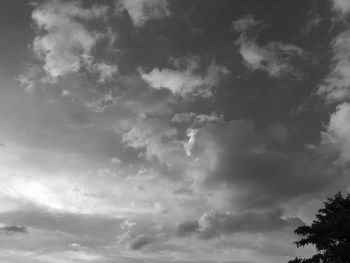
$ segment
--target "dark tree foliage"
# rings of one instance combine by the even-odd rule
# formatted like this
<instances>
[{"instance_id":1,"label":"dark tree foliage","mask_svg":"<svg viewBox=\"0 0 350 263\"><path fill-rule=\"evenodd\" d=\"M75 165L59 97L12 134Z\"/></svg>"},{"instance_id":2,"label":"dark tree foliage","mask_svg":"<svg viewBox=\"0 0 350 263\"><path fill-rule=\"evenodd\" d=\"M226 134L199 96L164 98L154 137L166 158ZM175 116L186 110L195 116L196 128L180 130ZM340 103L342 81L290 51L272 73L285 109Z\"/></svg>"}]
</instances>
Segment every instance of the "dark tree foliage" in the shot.
<instances>
[{"instance_id":1,"label":"dark tree foliage","mask_svg":"<svg viewBox=\"0 0 350 263\"><path fill-rule=\"evenodd\" d=\"M341 193L337 193L334 197L328 199L324 204L324 208L320 209L316 215L316 218L310 226L303 226L299 227L294 231L298 235L303 237L295 243L297 247L308 245L315 245L317 252L317 254L308 259L295 258L295 259L288 262L290 263L350 263L350 195L343 197Z\"/></svg>"}]
</instances>

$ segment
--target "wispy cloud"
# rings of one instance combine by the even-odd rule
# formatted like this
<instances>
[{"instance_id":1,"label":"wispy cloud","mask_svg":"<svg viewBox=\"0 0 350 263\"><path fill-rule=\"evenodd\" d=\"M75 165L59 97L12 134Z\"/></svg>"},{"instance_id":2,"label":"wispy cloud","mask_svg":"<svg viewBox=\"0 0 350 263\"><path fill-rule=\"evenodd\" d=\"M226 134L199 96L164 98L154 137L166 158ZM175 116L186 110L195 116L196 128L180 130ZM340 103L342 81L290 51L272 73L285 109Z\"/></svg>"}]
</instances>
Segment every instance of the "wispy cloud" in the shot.
<instances>
[{"instance_id":1,"label":"wispy cloud","mask_svg":"<svg viewBox=\"0 0 350 263\"><path fill-rule=\"evenodd\" d=\"M241 34L236 43L239 47L239 52L242 57L244 62L248 68L254 71L257 70L261 70L266 72L272 77L280 77L291 74L292 75L297 76L301 74L293 65L292 60L300 57L304 55L304 51L299 47L292 44L272 41L263 46L258 44L257 39L261 30L263 23L260 21L255 20L253 16L249 15L233 22L233 29Z\"/></svg>"},{"instance_id":2,"label":"wispy cloud","mask_svg":"<svg viewBox=\"0 0 350 263\"><path fill-rule=\"evenodd\" d=\"M27 233L27 227L23 226L11 225L6 225L4 226L0 226L0 234L13 235L11 234L22 233Z\"/></svg>"},{"instance_id":3,"label":"wispy cloud","mask_svg":"<svg viewBox=\"0 0 350 263\"><path fill-rule=\"evenodd\" d=\"M159 89L164 88L170 90L175 95L185 96L190 95L197 95L205 97L209 97L213 96L213 88L219 84L220 78L230 72L227 68L217 65L213 60L207 67L204 73L196 73L199 67L199 63L198 59L194 57L185 58L174 60L175 69L171 69L167 68L161 69L156 68L148 73L141 71L141 76L152 88ZM179 65L181 60L184 61L184 70Z\"/></svg>"},{"instance_id":4,"label":"wispy cloud","mask_svg":"<svg viewBox=\"0 0 350 263\"><path fill-rule=\"evenodd\" d=\"M162 19L170 15L171 13L168 7L168 0L122 0L117 2L116 6L117 10L126 10L128 13L134 25L139 27L144 25L147 21L152 20Z\"/></svg>"}]
</instances>

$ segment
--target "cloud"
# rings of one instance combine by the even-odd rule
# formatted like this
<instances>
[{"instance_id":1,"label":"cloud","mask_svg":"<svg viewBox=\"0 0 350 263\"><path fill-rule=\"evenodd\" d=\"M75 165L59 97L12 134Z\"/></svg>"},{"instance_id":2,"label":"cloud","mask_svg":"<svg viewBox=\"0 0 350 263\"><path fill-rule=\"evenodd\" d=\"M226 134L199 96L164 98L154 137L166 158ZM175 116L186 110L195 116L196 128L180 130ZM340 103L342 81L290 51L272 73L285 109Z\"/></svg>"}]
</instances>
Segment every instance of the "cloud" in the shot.
<instances>
[{"instance_id":1,"label":"cloud","mask_svg":"<svg viewBox=\"0 0 350 263\"><path fill-rule=\"evenodd\" d=\"M177 61L173 62L176 69L167 69L169 68L160 69L156 68L147 73L141 71L141 76L152 88L157 89L165 88L172 92L175 95L184 96L192 94L204 97L209 97L213 96L212 89L213 87L217 86L222 76L227 74L230 72L225 67L216 65L216 64L213 60L203 74L196 73L199 67L199 64L196 58L186 58L184 64L185 69L180 69Z\"/></svg>"},{"instance_id":2,"label":"cloud","mask_svg":"<svg viewBox=\"0 0 350 263\"><path fill-rule=\"evenodd\" d=\"M89 8L85 8L81 7L79 2L49 1L37 6L33 12L32 17L38 28L42 33L34 39L33 45L33 49L38 58L42 59L44 63L43 68L50 78L55 79L67 73L79 71L83 65L89 65L93 59L91 52L93 48L96 44L99 38L98 34L90 31L81 23L77 21L80 20L88 21L97 19L106 15L107 10L107 6L99 6L95 5Z\"/></svg>"},{"instance_id":3,"label":"cloud","mask_svg":"<svg viewBox=\"0 0 350 263\"><path fill-rule=\"evenodd\" d=\"M123 233L118 236L117 237L117 244L130 250L139 250L148 245L154 242L157 239L153 236L144 234L137 234L133 232L129 231L128 231L124 233Z\"/></svg>"},{"instance_id":4,"label":"cloud","mask_svg":"<svg viewBox=\"0 0 350 263\"><path fill-rule=\"evenodd\" d=\"M179 189L178 189L174 191L173 192L174 195L186 196L190 196L194 193L193 192L191 189L185 188L181 188Z\"/></svg>"},{"instance_id":5,"label":"cloud","mask_svg":"<svg viewBox=\"0 0 350 263\"><path fill-rule=\"evenodd\" d=\"M171 13L168 7L168 0L120 0L117 4L117 10L126 10L131 18L134 25L139 27L144 25L147 21L151 20L155 20L164 18L170 15Z\"/></svg>"},{"instance_id":6,"label":"cloud","mask_svg":"<svg viewBox=\"0 0 350 263\"><path fill-rule=\"evenodd\" d=\"M302 33L306 35L310 34L310 33L321 25L321 21L322 23L325 19L324 16L322 16L320 11L316 2L312 2L312 6L311 10L307 13L307 20L306 22L301 28Z\"/></svg>"},{"instance_id":7,"label":"cloud","mask_svg":"<svg viewBox=\"0 0 350 263\"><path fill-rule=\"evenodd\" d=\"M82 244L90 243L90 244L103 242L105 244L114 242L116 234L118 234L121 230L120 224L125 220L122 218L114 218L110 216L105 216L93 214L83 214L63 212L50 210L40 207L29 206L25 207L21 206L20 209L2 213L0 215L4 220L12 222L16 225L13 226L1 227L1 232L7 231L11 233L23 233L27 232L27 227L34 230L30 232L39 231L45 231L45 233L59 233L65 236L69 235L69 238L75 240L74 242L83 242ZM23 228L22 225L28 226ZM86 242L88 238L89 242Z\"/></svg>"},{"instance_id":8,"label":"cloud","mask_svg":"<svg viewBox=\"0 0 350 263\"><path fill-rule=\"evenodd\" d=\"M255 212L247 212L239 214L225 213L213 211L208 213L204 213L198 221L189 221L181 223L177 227L178 234L181 236L185 236L195 233L197 233L201 239L209 239L223 235L231 235L235 233L250 232L255 233L262 232L279 231L286 227L296 227L304 224L299 218L292 218L282 219L282 212L279 208L275 210L261 213Z\"/></svg>"},{"instance_id":9,"label":"cloud","mask_svg":"<svg viewBox=\"0 0 350 263\"><path fill-rule=\"evenodd\" d=\"M346 16L350 11L350 1L346 0L331 0L332 4L332 8L335 12L339 13L342 17Z\"/></svg>"},{"instance_id":10,"label":"cloud","mask_svg":"<svg viewBox=\"0 0 350 263\"><path fill-rule=\"evenodd\" d=\"M5 226L0 226L0 235L2 234L13 235L11 234L22 233L27 233L27 227L23 226L11 225L7 225Z\"/></svg>"},{"instance_id":11,"label":"cloud","mask_svg":"<svg viewBox=\"0 0 350 263\"><path fill-rule=\"evenodd\" d=\"M249 207L271 207L291 197L300 196L307 193L320 191L330 184L332 179L329 175L332 171L327 160L310 151L303 151L294 153L282 152L273 149L269 144L270 139L261 134L256 133L252 123L244 120L236 120L225 123L210 123L198 129L191 141L191 147L190 154L194 161L188 168L187 173L194 180L194 184L204 191L207 189L224 197L217 200L216 205L225 207L230 206L245 209ZM214 189L221 189L217 193Z\"/></svg>"},{"instance_id":12,"label":"cloud","mask_svg":"<svg viewBox=\"0 0 350 263\"><path fill-rule=\"evenodd\" d=\"M184 125L191 126L191 128L196 128L201 127L206 124L212 122L219 122L217 123L223 122L223 116L222 114L220 115L215 112L213 112L209 114L196 114L192 112L188 112L190 113L175 113L171 120L172 124L179 125Z\"/></svg>"},{"instance_id":13,"label":"cloud","mask_svg":"<svg viewBox=\"0 0 350 263\"><path fill-rule=\"evenodd\" d=\"M184 153L182 142L177 140L176 138L178 130L170 125L170 121L166 118L169 117L147 115L126 121L122 126L124 127L116 127L116 132L122 134L122 141L129 146L140 150L145 149L144 156L149 160L157 160L161 163L173 168L183 167Z\"/></svg>"},{"instance_id":14,"label":"cloud","mask_svg":"<svg viewBox=\"0 0 350 263\"><path fill-rule=\"evenodd\" d=\"M111 94L111 92L108 93L103 95L101 95L101 97L95 100L91 101L85 103L85 105L92 109L96 112L103 112L108 106L112 105L114 101L114 97Z\"/></svg>"},{"instance_id":15,"label":"cloud","mask_svg":"<svg viewBox=\"0 0 350 263\"><path fill-rule=\"evenodd\" d=\"M187 156L191 156L191 153L196 141L195 137L198 132L198 130L196 129L188 129L187 134L188 139L187 142L184 143L184 148L186 152Z\"/></svg>"},{"instance_id":16,"label":"cloud","mask_svg":"<svg viewBox=\"0 0 350 263\"><path fill-rule=\"evenodd\" d=\"M123 135L123 141L127 143L131 146L135 148L139 148L147 146L152 146L152 144L160 140L161 137L170 139L175 136L177 131L172 127L168 126L166 121L160 118L150 116L148 117L143 117L137 118L136 122L128 124L125 124L124 129L126 129Z\"/></svg>"},{"instance_id":17,"label":"cloud","mask_svg":"<svg viewBox=\"0 0 350 263\"><path fill-rule=\"evenodd\" d=\"M121 134L123 142L127 145L136 149L145 149L144 156L151 160L155 159L159 161L170 168L177 170L183 170L188 164L188 159L187 157L191 155L191 150L195 142L194 137L196 134L196 128L210 123L221 122L223 121L223 116L215 113L212 113L208 115L204 114L184 113L182 114L174 114L172 118L169 120L170 114L165 114L165 116L159 116L151 114L147 115L142 115L130 120L123 122L118 126L116 124L116 132ZM191 127L186 131L184 127L188 127L189 125Z\"/></svg>"},{"instance_id":18,"label":"cloud","mask_svg":"<svg viewBox=\"0 0 350 263\"><path fill-rule=\"evenodd\" d=\"M258 26L262 26L264 24L260 21L255 20L253 16L252 15L248 15L246 16L241 18L233 22L233 29L238 32L246 34L246 33L255 28Z\"/></svg>"},{"instance_id":19,"label":"cloud","mask_svg":"<svg viewBox=\"0 0 350 263\"><path fill-rule=\"evenodd\" d=\"M3 262L29 263L58 263L71 262L88 263L104 262L108 259L106 257L101 255L95 251L77 250L75 251L64 249L59 248L43 251L39 253L33 253L33 251L14 248L15 249L2 250L0 254L0 260Z\"/></svg>"},{"instance_id":20,"label":"cloud","mask_svg":"<svg viewBox=\"0 0 350 263\"><path fill-rule=\"evenodd\" d=\"M324 96L329 101L343 101L349 98L350 94L350 35L350 30L346 30L334 38L331 45L332 46L333 54L332 60L333 62L331 66L332 70L331 71L320 86L318 90L318 94Z\"/></svg>"},{"instance_id":21,"label":"cloud","mask_svg":"<svg viewBox=\"0 0 350 263\"><path fill-rule=\"evenodd\" d=\"M118 72L118 68L116 65L105 63L95 63L97 64L93 64L91 67L92 72L98 74L99 76L98 82L103 84L110 80L112 80L114 75Z\"/></svg>"},{"instance_id":22,"label":"cloud","mask_svg":"<svg viewBox=\"0 0 350 263\"><path fill-rule=\"evenodd\" d=\"M125 219L120 225L121 229L124 229L131 228L137 225L137 223L129 220L127 219Z\"/></svg>"},{"instance_id":23,"label":"cloud","mask_svg":"<svg viewBox=\"0 0 350 263\"><path fill-rule=\"evenodd\" d=\"M299 76L301 74L293 67L293 60L302 56L304 52L301 48L291 44L273 41L263 46L259 45L256 41L258 37L254 31L258 28L263 26L261 21L257 21L250 15L233 22L233 29L241 34L236 42L239 47L239 52L243 59L246 66L253 71L258 70L266 71L270 76L275 78L287 75Z\"/></svg>"},{"instance_id":24,"label":"cloud","mask_svg":"<svg viewBox=\"0 0 350 263\"><path fill-rule=\"evenodd\" d=\"M37 84L37 80L41 78L42 76L42 70L40 66L35 64L33 64L31 65L26 67L24 71L19 75L18 80L20 84L28 93L32 93L35 91Z\"/></svg>"},{"instance_id":25,"label":"cloud","mask_svg":"<svg viewBox=\"0 0 350 263\"><path fill-rule=\"evenodd\" d=\"M349 149L350 145L350 126L348 125L350 118L350 105L348 101L350 97L350 31L347 22L341 21L346 26L344 31L335 36L332 41L330 46L332 51L332 58L330 66L329 65L330 71L321 84L318 89L318 95L322 96L326 101L337 104L335 111L331 115L325 131L321 132L321 141L319 145L311 147L317 148L323 155L327 155L336 160L334 163L341 166L342 168L350 162L350 153ZM332 0L332 9L337 12L340 17L343 18L350 12L350 2L346 0Z\"/></svg>"},{"instance_id":26,"label":"cloud","mask_svg":"<svg viewBox=\"0 0 350 263\"><path fill-rule=\"evenodd\" d=\"M288 129L281 123L277 122L279 123L275 123L267 127L265 131L267 138L268 139L272 142L285 143L288 139L290 135L290 133Z\"/></svg>"},{"instance_id":27,"label":"cloud","mask_svg":"<svg viewBox=\"0 0 350 263\"><path fill-rule=\"evenodd\" d=\"M133 250L137 250L141 249L145 246L150 244L155 240L153 239L155 238L144 235L139 235L129 243L129 248Z\"/></svg>"},{"instance_id":28,"label":"cloud","mask_svg":"<svg viewBox=\"0 0 350 263\"><path fill-rule=\"evenodd\" d=\"M177 113L173 116L172 121L172 123L176 123L181 124L185 123L187 124L192 123L193 119L195 118L196 114L192 112L188 113Z\"/></svg>"},{"instance_id":29,"label":"cloud","mask_svg":"<svg viewBox=\"0 0 350 263\"><path fill-rule=\"evenodd\" d=\"M178 236L188 236L196 232L199 232L200 225L198 221L185 221L177 225L177 232Z\"/></svg>"},{"instance_id":30,"label":"cloud","mask_svg":"<svg viewBox=\"0 0 350 263\"><path fill-rule=\"evenodd\" d=\"M350 123L349 125L350 117L350 103L344 103L337 106L336 110L331 116L329 121L328 126L326 131L322 132L322 138L321 147L326 147L330 153L339 153L339 159L342 163L346 163L350 161Z\"/></svg>"}]
</instances>

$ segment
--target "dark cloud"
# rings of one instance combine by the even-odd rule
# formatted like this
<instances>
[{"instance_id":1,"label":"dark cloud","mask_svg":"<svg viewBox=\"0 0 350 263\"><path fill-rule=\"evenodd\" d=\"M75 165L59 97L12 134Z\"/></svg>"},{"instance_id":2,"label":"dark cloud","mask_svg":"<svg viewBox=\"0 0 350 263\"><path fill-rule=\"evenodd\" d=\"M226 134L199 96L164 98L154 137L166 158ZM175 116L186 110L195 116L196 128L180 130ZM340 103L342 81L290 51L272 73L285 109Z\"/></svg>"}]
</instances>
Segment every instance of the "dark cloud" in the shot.
<instances>
[{"instance_id":1,"label":"dark cloud","mask_svg":"<svg viewBox=\"0 0 350 263\"><path fill-rule=\"evenodd\" d=\"M193 194L193 191L191 189L185 188L181 188L179 189L178 189L174 191L173 192L174 195L185 195L189 196Z\"/></svg>"},{"instance_id":2,"label":"dark cloud","mask_svg":"<svg viewBox=\"0 0 350 263\"><path fill-rule=\"evenodd\" d=\"M149 236L143 235L139 235L129 243L129 248L133 250L137 250L141 249L145 246L152 243L154 240L154 238Z\"/></svg>"},{"instance_id":3,"label":"dark cloud","mask_svg":"<svg viewBox=\"0 0 350 263\"><path fill-rule=\"evenodd\" d=\"M275 150L269 146L267 138L255 132L253 124L250 122L242 120L238 120L222 124L210 124L198 130L192 150L193 156L201 156L202 160L203 177L196 180L201 180L204 186L210 189L223 188L233 189L230 191L235 193L236 205L243 207L250 206L272 206L291 197L298 196L308 193L320 191L331 184L334 178L329 175L334 172L329 160L325 157L320 156L315 152L306 150L302 152L283 152Z\"/></svg>"},{"instance_id":4,"label":"dark cloud","mask_svg":"<svg viewBox=\"0 0 350 263\"><path fill-rule=\"evenodd\" d=\"M28 232L27 227L23 226L11 225L7 225L9 226L4 226L0 227L0 234L5 234L10 235L18 233L26 233Z\"/></svg>"},{"instance_id":5,"label":"dark cloud","mask_svg":"<svg viewBox=\"0 0 350 263\"><path fill-rule=\"evenodd\" d=\"M199 232L199 228L200 226L198 222L199 221L186 221L177 225L177 234L180 236L186 236L190 235L195 232Z\"/></svg>"},{"instance_id":6,"label":"dark cloud","mask_svg":"<svg viewBox=\"0 0 350 263\"><path fill-rule=\"evenodd\" d=\"M305 224L298 218L282 218L282 210L278 209L272 211L262 212L249 212L238 214L215 212L206 213L197 221L187 221L178 225L177 229L179 236L187 236L197 232L201 239L208 239L222 235L231 235L235 233L239 233L250 232L254 233L263 232L279 231L287 227L293 228Z\"/></svg>"}]
</instances>

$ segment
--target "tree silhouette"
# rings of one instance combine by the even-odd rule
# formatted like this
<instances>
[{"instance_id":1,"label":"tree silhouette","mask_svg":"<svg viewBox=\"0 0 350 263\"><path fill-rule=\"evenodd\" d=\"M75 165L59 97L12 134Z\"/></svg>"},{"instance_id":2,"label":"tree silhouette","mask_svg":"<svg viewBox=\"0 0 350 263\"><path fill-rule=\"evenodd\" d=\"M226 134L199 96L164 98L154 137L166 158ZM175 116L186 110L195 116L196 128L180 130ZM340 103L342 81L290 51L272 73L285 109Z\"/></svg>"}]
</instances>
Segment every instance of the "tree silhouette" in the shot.
<instances>
[{"instance_id":1,"label":"tree silhouette","mask_svg":"<svg viewBox=\"0 0 350 263\"><path fill-rule=\"evenodd\" d=\"M301 240L295 242L296 246L299 247L307 245L315 245L317 252L315 255L308 259L295 258L294 260L289 261L289 263L350 263L350 196L349 194L344 198L340 192L333 197L328 199L324 204L324 208L320 209L316 215L316 218L310 226L303 226L299 227L294 231L297 235L302 236Z\"/></svg>"}]
</instances>

